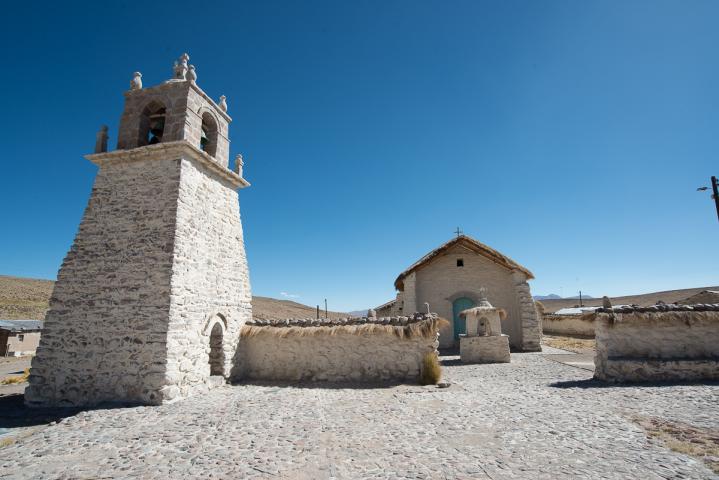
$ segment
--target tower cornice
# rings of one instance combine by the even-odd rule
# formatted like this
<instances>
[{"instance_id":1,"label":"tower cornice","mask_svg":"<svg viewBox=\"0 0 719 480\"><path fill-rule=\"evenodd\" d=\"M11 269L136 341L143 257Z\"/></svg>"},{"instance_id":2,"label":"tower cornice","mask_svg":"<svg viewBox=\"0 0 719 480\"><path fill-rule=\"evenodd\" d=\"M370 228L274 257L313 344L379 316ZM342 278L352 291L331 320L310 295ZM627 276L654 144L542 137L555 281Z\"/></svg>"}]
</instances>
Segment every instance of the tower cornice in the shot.
<instances>
[{"instance_id":1,"label":"tower cornice","mask_svg":"<svg viewBox=\"0 0 719 480\"><path fill-rule=\"evenodd\" d=\"M115 163L128 163L138 161L177 158L187 158L203 165L231 184L236 188L244 188L250 186L249 182L236 173L217 163L214 158L185 140L161 143L125 150L120 150L86 155L85 158L98 166Z\"/></svg>"}]
</instances>

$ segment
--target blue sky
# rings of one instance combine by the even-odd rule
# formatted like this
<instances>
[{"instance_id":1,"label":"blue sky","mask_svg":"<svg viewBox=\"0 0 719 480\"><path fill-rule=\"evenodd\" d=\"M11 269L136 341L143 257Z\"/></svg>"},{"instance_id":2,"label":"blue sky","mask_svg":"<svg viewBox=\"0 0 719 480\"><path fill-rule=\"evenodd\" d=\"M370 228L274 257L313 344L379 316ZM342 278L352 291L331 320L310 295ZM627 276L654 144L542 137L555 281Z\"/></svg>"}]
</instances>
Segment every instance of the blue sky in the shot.
<instances>
[{"instance_id":1,"label":"blue sky","mask_svg":"<svg viewBox=\"0 0 719 480\"><path fill-rule=\"evenodd\" d=\"M124 96L133 71L142 71L145 86L169 79L173 60L186 50L197 69L199 85L211 96L227 95L231 117L231 150L245 156L245 176L253 185L239 194L254 295L296 295L296 301L314 305L328 298L330 309L351 310L376 305L394 297L393 280L409 264L450 237L457 226L534 271L533 293L616 295L719 284L719 223L708 193L695 190L719 172L719 38L719 1L543 1L171 2L69 2L13 2L3 6L0 34L5 115L0 120L2 139L0 274L53 278L71 244L89 195L96 169L81 156L92 151L98 126L108 123L113 147Z\"/></svg>"}]
</instances>

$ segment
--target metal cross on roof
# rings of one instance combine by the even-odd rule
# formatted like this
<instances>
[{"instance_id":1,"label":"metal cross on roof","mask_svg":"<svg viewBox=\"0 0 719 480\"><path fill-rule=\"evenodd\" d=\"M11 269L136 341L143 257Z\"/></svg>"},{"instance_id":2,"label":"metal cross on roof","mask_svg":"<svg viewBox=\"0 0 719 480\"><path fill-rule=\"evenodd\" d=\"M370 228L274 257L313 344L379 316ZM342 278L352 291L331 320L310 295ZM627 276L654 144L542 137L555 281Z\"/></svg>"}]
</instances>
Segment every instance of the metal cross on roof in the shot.
<instances>
[{"instance_id":1,"label":"metal cross on roof","mask_svg":"<svg viewBox=\"0 0 719 480\"><path fill-rule=\"evenodd\" d=\"M454 232L457 236L458 237L463 234L463 232L458 226L455 232Z\"/></svg>"}]
</instances>

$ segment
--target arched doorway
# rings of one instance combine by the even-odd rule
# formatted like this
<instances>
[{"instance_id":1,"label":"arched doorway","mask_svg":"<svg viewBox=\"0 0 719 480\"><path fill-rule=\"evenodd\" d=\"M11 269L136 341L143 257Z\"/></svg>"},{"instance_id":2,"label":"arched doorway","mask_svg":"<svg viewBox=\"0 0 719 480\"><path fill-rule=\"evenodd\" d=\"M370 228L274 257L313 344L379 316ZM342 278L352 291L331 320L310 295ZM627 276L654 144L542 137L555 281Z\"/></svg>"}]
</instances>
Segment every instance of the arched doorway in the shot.
<instances>
[{"instance_id":1,"label":"arched doorway","mask_svg":"<svg viewBox=\"0 0 719 480\"><path fill-rule=\"evenodd\" d=\"M474 302L469 298L465 297L461 297L453 300L453 331L455 340L459 340L459 334L463 334L466 333L466 320L458 315L461 311L474 307Z\"/></svg>"},{"instance_id":2,"label":"arched doorway","mask_svg":"<svg viewBox=\"0 0 719 480\"><path fill-rule=\"evenodd\" d=\"M210 376L220 376L224 375L224 364L223 337L223 330L221 322L216 322L213 327L210 334L210 352L209 356L210 372Z\"/></svg>"}]
</instances>

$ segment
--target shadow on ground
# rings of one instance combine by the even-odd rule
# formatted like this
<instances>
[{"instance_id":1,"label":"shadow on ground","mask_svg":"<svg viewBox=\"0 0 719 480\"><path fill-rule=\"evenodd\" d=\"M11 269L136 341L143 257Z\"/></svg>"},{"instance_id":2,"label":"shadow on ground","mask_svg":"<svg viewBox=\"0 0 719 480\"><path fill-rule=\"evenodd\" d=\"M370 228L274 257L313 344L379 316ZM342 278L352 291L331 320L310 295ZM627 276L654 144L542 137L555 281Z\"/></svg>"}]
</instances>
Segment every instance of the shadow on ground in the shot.
<instances>
[{"instance_id":1,"label":"shadow on ground","mask_svg":"<svg viewBox=\"0 0 719 480\"><path fill-rule=\"evenodd\" d=\"M325 390L340 389L389 389L401 386L414 387L420 387L419 383L400 382L400 381L393 382L389 381L385 382L332 382L316 381L312 382L266 381L246 379L244 380L233 381L229 383L232 386L239 386L248 385L266 387L309 389L321 389Z\"/></svg>"},{"instance_id":2,"label":"shadow on ground","mask_svg":"<svg viewBox=\"0 0 719 480\"><path fill-rule=\"evenodd\" d=\"M29 408L24 403L24 394L15 394L0 397L0 428L14 428L44 425L54 422L73 416L83 411L112 409L121 408L130 408L140 406L136 404L107 404L90 407L46 408Z\"/></svg>"},{"instance_id":3,"label":"shadow on ground","mask_svg":"<svg viewBox=\"0 0 719 480\"><path fill-rule=\"evenodd\" d=\"M719 381L684 381L662 382L647 382L625 383L614 383L597 380L591 379L553 382L549 384L550 387L559 388L579 388L583 389L598 388L643 388L650 387L654 388L659 387L694 386L698 385L719 386Z\"/></svg>"}]
</instances>

